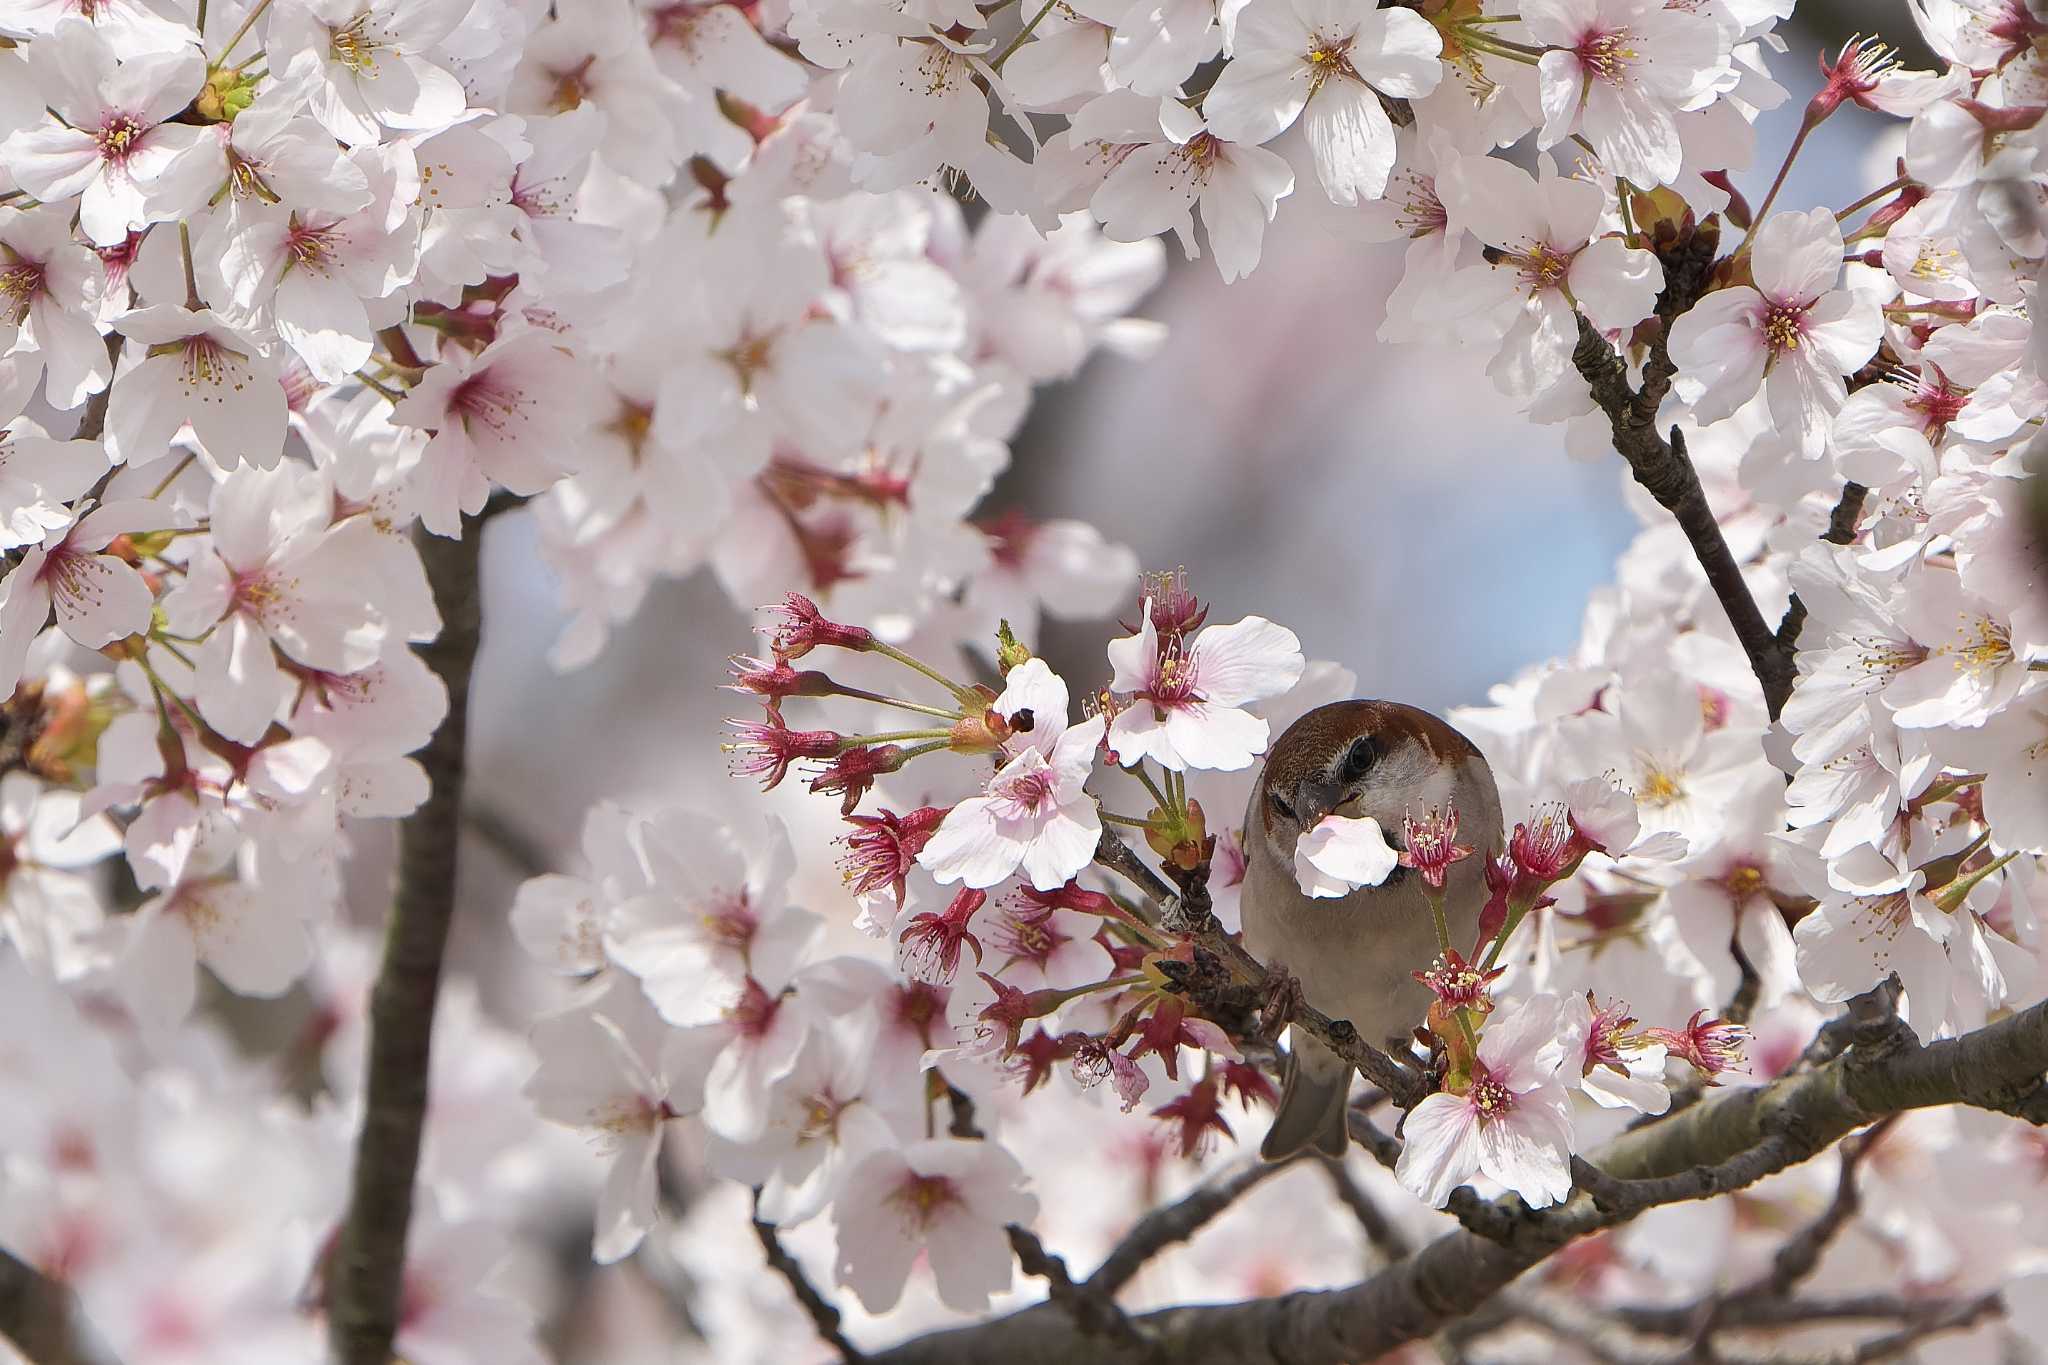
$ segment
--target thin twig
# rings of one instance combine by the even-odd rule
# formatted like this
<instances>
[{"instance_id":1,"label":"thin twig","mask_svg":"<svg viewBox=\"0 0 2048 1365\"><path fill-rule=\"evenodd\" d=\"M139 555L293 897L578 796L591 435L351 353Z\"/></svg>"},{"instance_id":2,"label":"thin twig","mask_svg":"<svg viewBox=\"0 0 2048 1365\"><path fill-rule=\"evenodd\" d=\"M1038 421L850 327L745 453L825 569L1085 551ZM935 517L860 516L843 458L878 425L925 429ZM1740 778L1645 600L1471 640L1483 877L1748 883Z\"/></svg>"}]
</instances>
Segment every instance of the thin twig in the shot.
<instances>
[{"instance_id":1,"label":"thin twig","mask_svg":"<svg viewBox=\"0 0 2048 1365\"><path fill-rule=\"evenodd\" d=\"M1033 1231L1013 1223L1006 1230L1022 1270L1047 1281L1049 1299L1070 1315L1087 1335L1113 1338L1149 1356L1154 1353L1154 1343L1134 1326L1130 1319L1115 1301L1113 1288L1097 1285L1093 1280L1077 1283L1071 1278L1063 1258L1049 1252Z\"/></svg>"},{"instance_id":2,"label":"thin twig","mask_svg":"<svg viewBox=\"0 0 2048 1365\"><path fill-rule=\"evenodd\" d=\"M463 829L493 851L519 877L529 879L554 871L553 861L544 845L519 827L503 809L487 801L470 801L462 810Z\"/></svg>"},{"instance_id":3,"label":"thin twig","mask_svg":"<svg viewBox=\"0 0 2048 1365\"><path fill-rule=\"evenodd\" d=\"M388 1365L398 1324L417 1164L427 1106L430 1044L446 940L456 903L457 862L464 776L469 683L480 636L478 567L481 527L472 518L460 539L420 536L419 549L444 624L440 636L420 649L421 658L448 687L448 714L419 758L433 784L426 802L402 823L396 892L380 971L371 995L363 1122L357 1147L349 1207L333 1260L328 1307L334 1352L341 1365Z\"/></svg>"},{"instance_id":4,"label":"thin twig","mask_svg":"<svg viewBox=\"0 0 2048 1365\"><path fill-rule=\"evenodd\" d=\"M1514 1312L1562 1340L1570 1342L1604 1365L1686 1365L1690 1362L1711 1361L1718 1365L1865 1365L1895 1358L1935 1335L1965 1328L2004 1310L1996 1293L1958 1301L1944 1301L1940 1311L1918 1315L1897 1330L1854 1345L1812 1355L1760 1354L1719 1346L1704 1354L1691 1345L1672 1347L1640 1339L1615 1315L1578 1303L1562 1295L1547 1293L1515 1294L1510 1301Z\"/></svg>"},{"instance_id":5,"label":"thin twig","mask_svg":"<svg viewBox=\"0 0 2048 1365\"><path fill-rule=\"evenodd\" d=\"M1840 1145L1840 1166L1835 1193L1826 1210L1785 1242L1774 1255L1771 1270L1726 1297L1727 1301L1764 1297L1785 1298L1815 1269L1826 1249L1860 1209L1861 1201L1856 1176L1862 1160L1899 1118L1895 1114L1879 1121L1859 1136L1847 1139Z\"/></svg>"},{"instance_id":6,"label":"thin twig","mask_svg":"<svg viewBox=\"0 0 2048 1365\"><path fill-rule=\"evenodd\" d=\"M1338 1198L1352 1213L1365 1235L1370 1246L1383 1260L1390 1263L1401 1260L1412 1252L1413 1246L1406 1233L1393 1222L1351 1174L1342 1160L1324 1157L1323 1166Z\"/></svg>"},{"instance_id":7,"label":"thin twig","mask_svg":"<svg viewBox=\"0 0 2048 1365\"><path fill-rule=\"evenodd\" d=\"M841 1316L837 1308L812 1284L803 1268L782 1245L775 1225L759 1218L760 1190L754 1190L754 1214L752 1225L768 1263L789 1285L794 1295L813 1323L819 1338L836 1351L847 1365L860 1365L868 1358L846 1338L840 1328Z\"/></svg>"},{"instance_id":8,"label":"thin twig","mask_svg":"<svg viewBox=\"0 0 2048 1365\"><path fill-rule=\"evenodd\" d=\"M1278 984L1273 974L1246 951L1236 938L1223 931L1210 906L1204 870L1185 874L1178 893L1142 861L1107 824L1101 830L1095 862L1125 877L1152 899L1146 917L1172 932L1182 933L1199 949L1208 954L1230 979L1227 983L1197 980L1184 973L1175 983L1199 1003L1212 1007L1207 1017L1216 1018L1215 1001L1203 998L1219 985L1232 985L1264 997ZM1360 1036L1348 1021L1336 1020L1304 1001L1294 1001L1290 1022L1306 1031L1393 1098L1398 1107L1407 1108L1419 1101L1429 1088L1424 1078Z\"/></svg>"},{"instance_id":9,"label":"thin twig","mask_svg":"<svg viewBox=\"0 0 2048 1365\"><path fill-rule=\"evenodd\" d=\"M1149 1261L1172 1244L1184 1242L1250 1190L1293 1165L1290 1161L1268 1163L1254 1159L1202 1184L1176 1202L1153 1209L1140 1218L1086 1281L1089 1291L1115 1294Z\"/></svg>"}]
</instances>

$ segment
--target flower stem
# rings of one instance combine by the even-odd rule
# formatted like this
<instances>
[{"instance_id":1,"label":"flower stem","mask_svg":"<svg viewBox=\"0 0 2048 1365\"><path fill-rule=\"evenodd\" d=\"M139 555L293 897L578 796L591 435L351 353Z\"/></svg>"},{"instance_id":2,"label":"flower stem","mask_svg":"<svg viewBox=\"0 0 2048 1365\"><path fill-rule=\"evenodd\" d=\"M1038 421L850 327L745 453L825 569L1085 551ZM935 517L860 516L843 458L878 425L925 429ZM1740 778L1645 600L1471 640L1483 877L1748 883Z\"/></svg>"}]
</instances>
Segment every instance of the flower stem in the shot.
<instances>
[{"instance_id":1,"label":"flower stem","mask_svg":"<svg viewBox=\"0 0 2048 1365\"><path fill-rule=\"evenodd\" d=\"M1762 203L1752 216L1750 227L1734 254L1738 258L1747 252L1758 229L1765 220L1785 182L1791 167L1807 138L1820 121L1810 116L1804 118Z\"/></svg>"},{"instance_id":2,"label":"flower stem","mask_svg":"<svg viewBox=\"0 0 2048 1365\"><path fill-rule=\"evenodd\" d=\"M270 0L259 0L221 51L220 62L224 64L233 50L269 7Z\"/></svg>"},{"instance_id":3,"label":"flower stem","mask_svg":"<svg viewBox=\"0 0 2048 1365\"><path fill-rule=\"evenodd\" d=\"M1126 770L1134 774L1144 786L1162 812L1167 812L1170 808L1169 800L1146 771L1142 759L1138 765Z\"/></svg>"},{"instance_id":4,"label":"flower stem","mask_svg":"<svg viewBox=\"0 0 2048 1365\"><path fill-rule=\"evenodd\" d=\"M198 312L204 307L197 288L195 267L188 224L184 220L180 220L178 227L186 294L185 305L189 311Z\"/></svg>"},{"instance_id":5,"label":"flower stem","mask_svg":"<svg viewBox=\"0 0 2048 1365\"><path fill-rule=\"evenodd\" d=\"M1836 213L1838 221L1845 220L1911 183L1911 177L1901 176L1862 197Z\"/></svg>"},{"instance_id":6,"label":"flower stem","mask_svg":"<svg viewBox=\"0 0 2048 1365\"><path fill-rule=\"evenodd\" d=\"M1060 1L1058 0L1046 0L1045 4L1021 27L1019 31L990 63L991 70L1000 72L1004 63L1026 40L1040 23Z\"/></svg>"},{"instance_id":7,"label":"flower stem","mask_svg":"<svg viewBox=\"0 0 2048 1365\"><path fill-rule=\"evenodd\" d=\"M972 703L978 704L983 700L974 689L955 682L936 669L913 656L875 638L871 647L876 652L923 675L943 687L963 704Z\"/></svg>"},{"instance_id":8,"label":"flower stem","mask_svg":"<svg viewBox=\"0 0 2048 1365\"><path fill-rule=\"evenodd\" d=\"M1443 890L1428 888L1425 882L1425 893L1432 915L1440 952L1448 955L1452 950L1444 904L1445 896Z\"/></svg>"},{"instance_id":9,"label":"flower stem","mask_svg":"<svg viewBox=\"0 0 2048 1365\"><path fill-rule=\"evenodd\" d=\"M1532 66L1539 63L1543 50L1478 33L1461 30L1458 35L1459 43L1469 50L1488 54Z\"/></svg>"},{"instance_id":10,"label":"flower stem","mask_svg":"<svg viewBox=\"0 0 2048 1365\"><path fill-rule=\"evenodd\" d=\"M196 454L189 451L155 488L146 496L152 501L162 496L173 483L192 465L196 458Z\"/></svg>"},{"instance_id":11,"label":"flower stem","mask_svg":"<svg viewBox=\"0 0 2048 1365\"><path fill-rule=\"evenodd\" d=\"M1146 820L1105 811L1099 811L1100 818L1107 822L1141 830L1150 829L1150 823Z\"/></svg>"},{"instance_id":12,"label":"flower stem","mask_svg":"<svg viewBox=\"0 0 2048 1365\"><path fill-rule=\"evenodd\" d=\"M915 713L951 721L960 719L960 713L956 710L951 711L841 684L834 681L830 695L884 705Z\"/></svg>"},{"instance_id":13,"label":"flower stem","mask_svg":"<svg viewBox=\"0 0 2048 1365\"><path fill-rule=\"evenodd\" d=\"M912 740L936 739L942 741L950 741L952 732L948 730L930 729L918 729L842 736L842 744L849 748L853 747Z\"/></svg>"},{"instance_id":14,"label":"flower stem","mask_svg":"<svg viewBox=\"0 0 2048 1365\"><path fill-rule=\"evenodd\" d=\"M362 370L354 372L354 378L395 406L403 398L400 393L383 384Z\"/></svg>"}]
</instances>

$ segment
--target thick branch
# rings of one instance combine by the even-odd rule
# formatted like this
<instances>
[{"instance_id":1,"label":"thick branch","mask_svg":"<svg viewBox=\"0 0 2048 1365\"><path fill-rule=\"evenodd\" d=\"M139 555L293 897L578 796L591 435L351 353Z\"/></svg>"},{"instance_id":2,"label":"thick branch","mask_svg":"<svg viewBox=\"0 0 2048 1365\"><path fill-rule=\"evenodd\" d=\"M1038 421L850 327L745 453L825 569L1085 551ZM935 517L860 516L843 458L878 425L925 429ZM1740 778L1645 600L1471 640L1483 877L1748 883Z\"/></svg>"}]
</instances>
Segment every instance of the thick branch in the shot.
<instances>
[{"instance_id":1,"label":"thick branch","mask_svg":"<svg viewBox=\"0 0 2048 1365\"><path fill-rule=\"evenodd\" d=\"M1900 1110L1956 1103L2003 1109L2032 1091L2048 1068L2048 1001L1964 1036L1919 1046L1902 1024L1874 1020L1841 1056L1756 1088L1721 1091L1667 1119L1627 1132L1595 1155L1603 1190L1599 1204L1583 1190L1559 1208L1533 1212L1511 1198L1493 1202L1502 1222L1498 1241L1465 1230L1448 1234L1353 1287L1234 1303L1170 1308L1133 1319L1177 1365L1333 1365L1373 1358L1432 1333L1493 1299L1511 1280L1578 1236L1626 1221L1655 1200L1704 1197L1808 1159L1854 1130ZM919 1338L873 1357L889 1365L999 1358L1008 1365L1079 1365L1126 1360L1119 1347L1084 1335L1064 1313L1041 1306L992 1321ZM1926 1335L1995 1310L1995 1301L1971 1301L1937 1323L1914 1321L1898 1333L1857 1347L1846 1359L1879 1359Z\"/></svg>"},{"instance_id":2,"label":"thick branch","mask_svg":"<svg viewBox=\"0 0 2048 1365\"><path fill-rule=\"evenodd\" d=\"M359 1136L349 1207L330 1267L328 1312L334 1353L341 1365L388 1365L397 1328L416 1171L428 1098L430 1042L446 938L455 906L469 683L480 634L478 560L482 526L472 519L460 540L422 535L420 553L444 623L440 637L419 649L422 658L448 688L448 715L419 757L433 785L426 801L402 826L396 892L386 936L383 962L371 996L363 1126Z\"/></svg>"},{"instance_id":3,"label":"thick branch","mask_svg":"<svg viewBox=\"0 0 2048 1365\"><path fill-rule=\"evenodd\" d=\"M111 1356L92 1340L80 1316L75 1297L69 1289L8 1252L0 1248L0 1336L34 1365L111 1365Z\"/></svg>"}]
</instances>

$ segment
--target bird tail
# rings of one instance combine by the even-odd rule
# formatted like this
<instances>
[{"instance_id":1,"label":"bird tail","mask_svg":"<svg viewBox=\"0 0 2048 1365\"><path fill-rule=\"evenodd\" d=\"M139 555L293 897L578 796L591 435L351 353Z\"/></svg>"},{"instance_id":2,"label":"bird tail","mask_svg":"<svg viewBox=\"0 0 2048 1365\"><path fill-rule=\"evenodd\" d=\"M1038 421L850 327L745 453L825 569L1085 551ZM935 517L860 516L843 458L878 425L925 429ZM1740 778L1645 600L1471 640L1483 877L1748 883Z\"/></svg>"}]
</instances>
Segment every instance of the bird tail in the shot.
<instances>
[{"instance_id":1,"label":"bird tail","mask_svg":"<svg viewBox=\"0 0 2048 1365\"><path fill-rule=\"evenodd\" d=\"M1297 1029L1295 1044L1286 1057L1282 1092L1275 1119L1259 1150L1266 1161L1280 1161L1311 1148L1333 1157L1343 1158L1350 1144L1345 1120L1352 1070L1315 1040L1302 1037Z\"/></svg>"}]
</instances>

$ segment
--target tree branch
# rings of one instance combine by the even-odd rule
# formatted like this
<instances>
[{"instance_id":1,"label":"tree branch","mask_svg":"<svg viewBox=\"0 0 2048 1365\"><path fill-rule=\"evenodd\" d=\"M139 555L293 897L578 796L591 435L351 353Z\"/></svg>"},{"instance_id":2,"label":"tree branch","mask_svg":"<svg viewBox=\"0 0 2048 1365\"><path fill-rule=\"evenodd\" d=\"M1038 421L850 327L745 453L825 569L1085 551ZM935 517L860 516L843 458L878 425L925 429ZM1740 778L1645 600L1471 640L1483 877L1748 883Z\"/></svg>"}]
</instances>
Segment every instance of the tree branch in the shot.
<instances>
[{"instance_id":1,"label":"tree branch","mask_svg":"<svg viewBox=\"0 0 2048 1365\"><path fill-rule=\"evenodd\" d=\"M768 1263L789 1285L795 1297L812 1321L820 1339L838 1352L845 1365L863 1365L869 1358L846 1338L840 1328L841 1316L836 1307L812 1284L803 1268L782 1245L775 1225L759 1218L760 1190L754 1190L754 1214L752 1226Z\"/></svg>"},{"instance_id":2,"label":"tree branch","mask_svg":"<svg viewBox=\"0 0 2048 1365\"><path fill-rule=\"evenodd\" d=\"M1175 1203L1153 1209L1139 1220L1086 1281L1090 1290L1114 1294L1139 1272L1144 1264L1171 1245L1186 1241L1248 1191L1291 1166L1291 1162L1269 1163L1253 1159L1228 1174L1203 1183Z\"/></svg>"},{"instance_id":3,"label":"tree branch","mask_svg":"<svg viewBox=\"0 0 2048 1365\"><path fill-rule=\"evenodd\" d=\"M112 1365L112 1356L93 1339L81 1316L72 1290L4 1249L0 1249L0 1335L34 1365Z\"/></svg>"},{"instance_id":4,"label":"tree branch","mask_svg":"<svg viewBox=\"0 0 2048 1365\"><path fill-rule=\"evenodd\" d=\"M1712 1361L1719 1365L1859 1365L1893 1359L1932 1336L1971 1326L1985 1317L2004 1310L1996 1293L1965 1300L1942 1301L1937 1311L1922 1312L1895 1331L1837 1350L1808 1355L1760 1354L1717 1345L1705 1354L1690 1345L1675 1348L1641 1339L1615 1314L1594 1309L1558 1294L1516 1294L1512 1300L1513 1314L1536 1324L1554 1336L1574 1344L1605 1365L1687 1365L1691 1362Z\"/></svg>"},{"instance_id":5,"label":"tree branch","mask_svg":"<svg viewBox=\"0 0 2048 1365\"><path fill-rule=\"evenodd\" d=\"M1028 1274L1047 1280L1049 1300L1063 1308L1083 1331L1093 1336L1111 1338L1135 1349L1142 1356L1150 1357L1154 1345L1138 1330L1114 1299L1114 1286L1098 1285L1095 1277L1079 1284L1071 1278L1063 1258L1049 1252L1034 1232L1014 1223L1006 1229L1021 1268Z\"/></svg>"},{"instance_id":6,"label":"tree branch","mask_svg":"<svg viewBox=\"0 0 2048 1365\"><path fill-rule=\"evenodd\" d=\"M1351 1174L1341 1159L1323 1157L1322 1164L1340 1201L1351 1211L1374 1251L1386 1262L1396 1262L1412 1253L1414 1248L1406 1233L1392 1221Z\"/></svg>"},{"instance_id":7,"label":"tree branch","mask_svg":"<svg viewBox=\"0 0 2048 1365\"><path fill-rule=\"evenodd\" d=\"M1179 970L1186 964L1162 963L1177 988L1201 1008L1206 1018L1222 1023L1245 998L1266 998L1277 984L1271 973L1220 927L1210 907L1204 870L1185 875L1178 893L1138 857L1110 826L1103 825L1094 862L1125 877L1152 899L1151 917L1168 930L1185 934L1198 950L1194 971ZM1406 1109L1427 1093L1427 1083L1416 1071L1359 1036L1349 1021L1335 1020L1304 1001L1295 1002L1289 1021L1316 1038Z\"/></svg>"},{"instance_id":8,"label":"tree branch","mask_svg":"<svg viewBox=\"0 0 2048 1365\"><path fill-rule=\"evenodd\" d=\"M433 785L425 803L402 823L395 899L387 928L383 961L371 995L364 1116L356 1153L349 1207L335 1249L328 1281L328 1308L333 1349L340 1365L389 1365L398 1322L416 1171L426 1110L431 1033L449 924L455 909L469 683L481 632L478 569L482 524L471 517L460 540L424 534L417 543L444 624L439 638L420 648L420 656L448 688L448 715L419 757Z\"/></svg>"},{"instance_id":9,"label":"tree branch","mask_svg":"<svg viewBox=\"0 0 2048 1365\"><path fill-rule=\"evenodd\" d=\"M1581 316L1573 362L1588 384L1595 402L1609 417L1614 447L1626 460L1637 482L1672 516L1691 547L1762 688L1770 716L1775 719L1790 693L1795 674L1791 649L1782 645L1762 614L1728 546L1687 452L1682 432L1673 426L1668 442L1656 433L1656 415L1672 371L1660 338L1646 367L1642 391L1630 387L1624 362L1590 322Z\"/></svg>"},{"instance_id":10,"label":"tree branch","mask_svg":"<svg viewBox=\"0 0 2048 1365\"><path fill-rule=\"evenodd\" d=\"M1133 1318L1177 1365L1331 1365L1379 1356L1484 1306L1516 1277L1578 1236L1622 1223L1657 1201L1704 1197L1809 1159L1853 1131L1901 1110L1957 1103L2001 1109L2033 1091L2048 1068L2048 1001L1969 1034L1921 1045L1899 1021L1870 1020L1840 1056L1757 1087L1719 1092L1673 1116L1622 1134L1593 1157L1604 1194L1600 1203L1582 1189L1562 1206L1533 1212L1511 1197L1491 1202L1502 1224L1498 1241L1467 1231L1449 1233L1358 1284L1341 1289L1222 1304L1174 1307ZM873 1356L878 1365L904 1365L986 1359L1017 1365L1090 1365L1127 1360L1120 1347L1085 1335L1059 1310L1042 1305L1003 1318L922 1337ZM1998 1304L1976 1299L1858 1347L1845 1360L1880 1360L1935 1332L1976 1321Z\"/></svg>"}]
</instances>

